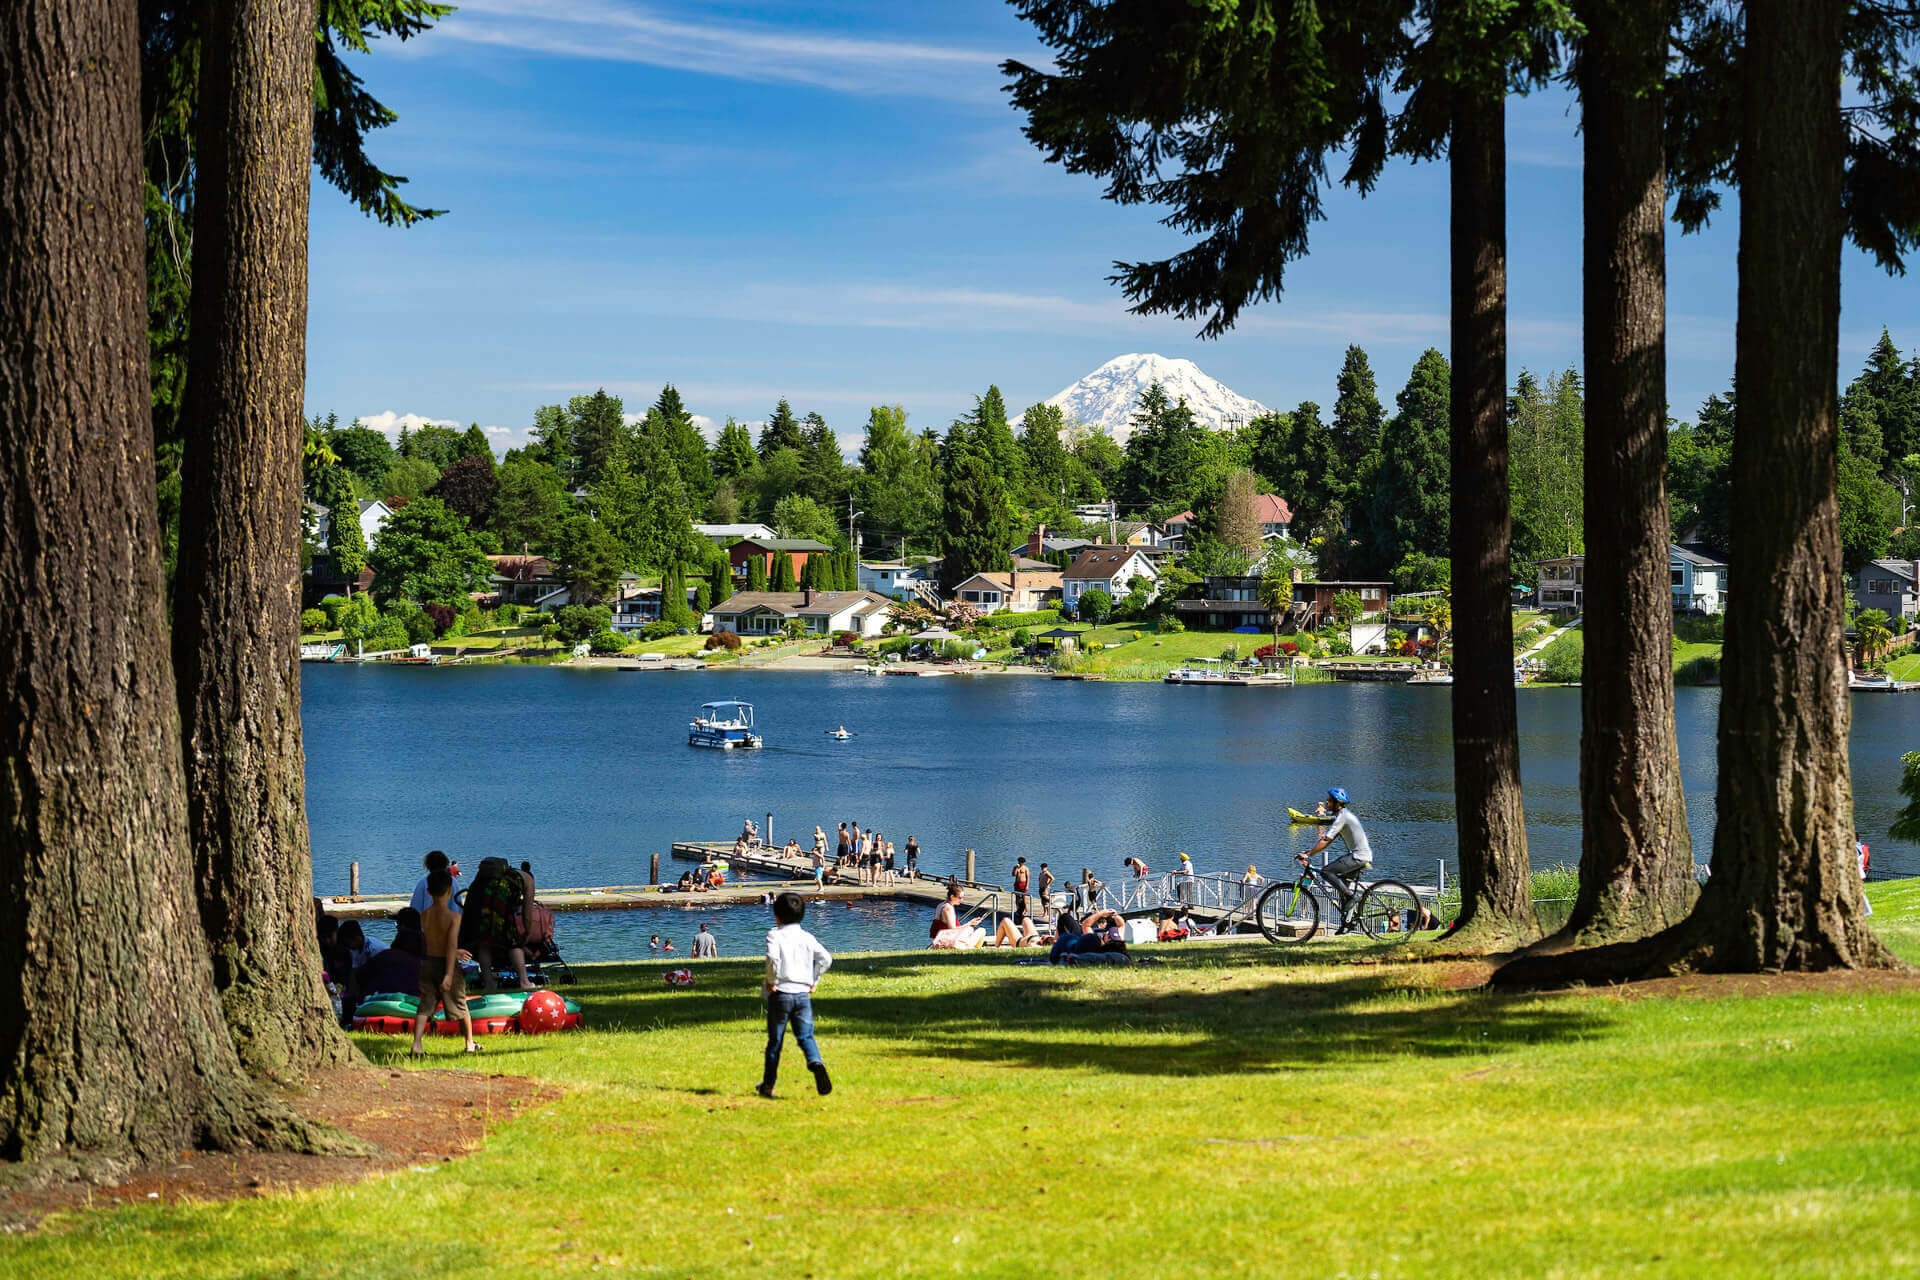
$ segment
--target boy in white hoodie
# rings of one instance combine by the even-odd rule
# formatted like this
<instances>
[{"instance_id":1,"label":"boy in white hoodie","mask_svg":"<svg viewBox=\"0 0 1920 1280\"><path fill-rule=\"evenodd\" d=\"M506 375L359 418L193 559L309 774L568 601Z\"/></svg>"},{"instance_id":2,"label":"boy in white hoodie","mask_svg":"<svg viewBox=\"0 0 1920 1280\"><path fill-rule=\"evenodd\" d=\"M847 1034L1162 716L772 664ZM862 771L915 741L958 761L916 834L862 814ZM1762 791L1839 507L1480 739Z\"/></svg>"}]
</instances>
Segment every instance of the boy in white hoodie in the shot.
<instances>
[{"instance_id":1,"label":"boy in white hoodie","mask_svg":"<svg viewBox=\"0 0 1920 1280\"><path fill-rule=\"evenodd\" d=\"M764 984L768 1033L763 1080L755 1089L763 1097L772 1098L786 1031L790 1024L822 1096L830 1093L833 1088L813 1033L812 992L832 964L831 956L815 937L801 927L806 901L792 892L778 894L772 905L777 925L767 935L767 964Z\"/></svg>"}]
</instances>

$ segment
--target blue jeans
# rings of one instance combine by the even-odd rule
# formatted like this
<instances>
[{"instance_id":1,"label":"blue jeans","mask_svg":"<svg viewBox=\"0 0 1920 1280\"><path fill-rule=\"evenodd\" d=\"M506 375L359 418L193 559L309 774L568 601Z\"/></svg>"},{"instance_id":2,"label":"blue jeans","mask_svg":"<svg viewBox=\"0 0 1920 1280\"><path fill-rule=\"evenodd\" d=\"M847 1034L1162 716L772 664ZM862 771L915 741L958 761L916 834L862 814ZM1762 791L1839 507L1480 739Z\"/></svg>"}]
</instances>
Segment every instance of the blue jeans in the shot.
<instances>
[{"instance_id":1,"label":"blue jeans","mask_svg":"<svg viewBox=\"0 0 1920 1280\"><path fill-rule=\"evenodd\" d=\"M1057 937L1049 956L1049 962L1057 964L1063 955L1102 951L1104 945L1099 935L1092 933L1083 933L1075 935L1063 934Z\"/></svg>"},{"instance_id":2,"label":"blue jeans","mask_svg":"<svg viewBox=\"0 0 1920 1280\"><path fill-rule=\"evenodd\" d=\"M786 1032L789 1024L809 1066L820 1063L821 1056L814 1034L810 994L773 991L767 996L767 1039L763 1083L770 1089L774 1086Z\"/></svg>"}]
</instances>

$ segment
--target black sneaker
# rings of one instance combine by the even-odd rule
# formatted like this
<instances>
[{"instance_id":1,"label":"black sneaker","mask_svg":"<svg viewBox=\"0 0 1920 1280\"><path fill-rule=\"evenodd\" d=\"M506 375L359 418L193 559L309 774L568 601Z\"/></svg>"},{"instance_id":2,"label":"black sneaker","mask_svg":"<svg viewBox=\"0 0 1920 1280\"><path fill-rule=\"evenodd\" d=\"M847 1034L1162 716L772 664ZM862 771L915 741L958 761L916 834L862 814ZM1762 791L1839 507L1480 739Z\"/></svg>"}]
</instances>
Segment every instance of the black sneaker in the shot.
<instances>
[{"instance_id":1,"label":"black sneaker","mask_svg":"<svg viewBox=\"0 0 1920 1280\"><path fill-rule=\"evenodd\" d=\"M772 1086L763 1082L755 1085L755 1092L760 1096L767 1099L773 1099L775 1095Z\"/></svg>"},{"instance_id":2,"label":"black sneaker","mask_svg":"<svg viewBox=\"0 0 1920 1280\"><path fill-rule=\"evenodd\" d=\"M818 1093L823 1096L831 1093L833 1086L826 1067L822 1061L808 1064L815 1079Z\"/></svg>"}]
</instances>

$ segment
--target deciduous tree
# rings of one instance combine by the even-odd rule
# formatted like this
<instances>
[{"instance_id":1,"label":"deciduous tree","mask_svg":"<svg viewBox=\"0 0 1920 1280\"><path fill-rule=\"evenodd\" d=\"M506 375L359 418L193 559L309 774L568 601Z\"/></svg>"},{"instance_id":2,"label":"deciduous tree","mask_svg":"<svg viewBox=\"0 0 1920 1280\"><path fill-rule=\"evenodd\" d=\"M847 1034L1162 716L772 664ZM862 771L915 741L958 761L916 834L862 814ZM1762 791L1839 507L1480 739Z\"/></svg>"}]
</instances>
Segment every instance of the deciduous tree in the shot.
<instances>
[{"instance_id":1,"label":"deciduous tree","mask_svg":"<svg viewBox=\"0 0 1920 1280\"><path fill-rule=\"evenodd\" d=\"M421 498L392 515L368 558L375 573L373 593L382 604L399 598L416 602L459 605L485 584L492 567L464 520L436 498Z\"/></svg>"}]
</instances>

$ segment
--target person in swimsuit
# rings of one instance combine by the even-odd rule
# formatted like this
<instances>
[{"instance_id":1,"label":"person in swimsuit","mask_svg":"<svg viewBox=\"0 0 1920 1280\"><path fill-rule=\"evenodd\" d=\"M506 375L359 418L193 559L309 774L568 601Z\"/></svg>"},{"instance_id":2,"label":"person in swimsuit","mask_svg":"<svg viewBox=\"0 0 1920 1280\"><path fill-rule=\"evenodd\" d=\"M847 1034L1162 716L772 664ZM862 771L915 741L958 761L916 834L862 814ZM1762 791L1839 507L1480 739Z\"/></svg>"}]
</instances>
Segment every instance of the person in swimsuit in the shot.
<instances>
[{"instance_id":1,"label":"person in swimsuit","mask_svg":"<svg viewBox=\"0 0 1920 1280\"><path fill-rule=\"evenodd\" d=\"M449 871L442 869L429 872L428 883L431 904L421 919L427 954L420 960L418 989L419 1003L414 1022L413 1044L410 1057L424 1058L423 1036L427 1022L442 1004L460 1022L465 1039L465 1053L478 1053L465 994L464 979L458 964L460 950L457 943L462 915L448 904L453 882Z\"/></svg>"}]
</instances>

